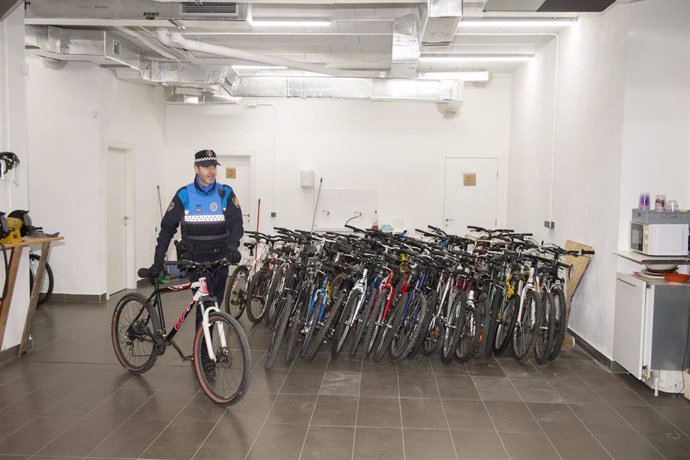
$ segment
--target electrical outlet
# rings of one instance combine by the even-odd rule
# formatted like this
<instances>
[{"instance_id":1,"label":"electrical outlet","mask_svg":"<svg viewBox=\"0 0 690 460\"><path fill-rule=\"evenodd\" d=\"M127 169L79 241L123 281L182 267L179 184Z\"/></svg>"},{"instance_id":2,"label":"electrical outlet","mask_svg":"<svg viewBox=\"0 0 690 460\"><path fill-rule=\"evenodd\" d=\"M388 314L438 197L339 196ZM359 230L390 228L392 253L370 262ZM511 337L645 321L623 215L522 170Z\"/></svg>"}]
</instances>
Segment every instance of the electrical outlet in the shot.
<instances>
[{"instance_id":1,"label":"electrical outlet","mask_svg":"<svg viewBox=\"0 0 690 460\"><path fill-rule=\"evenodd\" d=\"M544 223L544 227L550 229L554 229L555 225L555 222L553 221L545 220Z\"/></svg>"}]
</instances>

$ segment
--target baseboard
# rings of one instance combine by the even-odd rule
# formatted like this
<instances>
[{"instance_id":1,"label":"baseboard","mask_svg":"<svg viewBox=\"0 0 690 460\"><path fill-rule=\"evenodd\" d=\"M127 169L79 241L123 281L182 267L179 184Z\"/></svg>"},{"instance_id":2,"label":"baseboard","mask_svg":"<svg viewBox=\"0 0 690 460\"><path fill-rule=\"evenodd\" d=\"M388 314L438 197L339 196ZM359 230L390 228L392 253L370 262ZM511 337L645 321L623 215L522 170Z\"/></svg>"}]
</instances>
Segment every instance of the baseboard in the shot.
<instances>
[{"instance_id":1,"label":"baseboard","mask_svg":"<svg viewBox=\"0 0 690 460\"><path fill-rule=\"evenodd\" d=\"M608 369L612 369L612 361L576 333L572 331L572 329L568 328L568 333L572 335L575 339L575 343L594 359L603 365Z\"/></svg>"},{"instance_id":2,"label":"baseboard","mask_svg":"<svg viewBox=\"0 0 690 460\"><path fill-rule=\"evenodd\" d=\"M9 348L0 352L0 365L12 359L17 357L19 352L19 344ZM29 343L28 350L31 350L33 346L33 339L29 338Z\"/></svg>"},{"instance_id":3,"label":"baseboard","mask_svg":"<svg viewBox=\"0 0 690 460\"><path fill-rule=\"evenodd\" d=\"M49 303L104 303L106 300L106 294L65 294L53 293L50 299Z\"/></svg>"}]
</instances>

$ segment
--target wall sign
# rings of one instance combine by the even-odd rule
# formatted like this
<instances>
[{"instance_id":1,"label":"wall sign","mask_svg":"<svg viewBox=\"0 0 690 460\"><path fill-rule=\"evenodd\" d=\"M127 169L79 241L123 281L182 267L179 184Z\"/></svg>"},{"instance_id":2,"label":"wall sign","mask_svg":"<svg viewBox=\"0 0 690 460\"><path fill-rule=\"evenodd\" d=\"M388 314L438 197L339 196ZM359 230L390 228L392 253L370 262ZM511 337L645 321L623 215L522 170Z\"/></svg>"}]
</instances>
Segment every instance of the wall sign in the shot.
<instances>
[{"instance_id":1,"label":"wall sign","mask_svg":"<svg viewBox=\"0 0 690 460\"><path fill-rule=\"evenodd\" d=\"M471 186L472 187L476 186L476 173L464 173L463 176L463 186L469 187Z\"/></svg>"}]
</instances>

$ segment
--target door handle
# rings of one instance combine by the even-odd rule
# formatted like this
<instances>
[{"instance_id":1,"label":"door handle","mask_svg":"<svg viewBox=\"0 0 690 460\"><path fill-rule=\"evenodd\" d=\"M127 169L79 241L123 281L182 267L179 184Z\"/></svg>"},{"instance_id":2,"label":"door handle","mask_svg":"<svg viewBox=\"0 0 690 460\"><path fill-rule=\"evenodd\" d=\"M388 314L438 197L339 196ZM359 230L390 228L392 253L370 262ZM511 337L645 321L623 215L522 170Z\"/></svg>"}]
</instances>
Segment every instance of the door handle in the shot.
<instances>
[{"instance_id":1,"label":"door handle","mask_svg":"<svg viewBox=\"0 0 690 460\"><path fill-rule=\"evenodd\" d=\"M444 218L445 222L452 222L456 219L452 218L445 218L445 220Z\"/></svg>"}]
</instances>

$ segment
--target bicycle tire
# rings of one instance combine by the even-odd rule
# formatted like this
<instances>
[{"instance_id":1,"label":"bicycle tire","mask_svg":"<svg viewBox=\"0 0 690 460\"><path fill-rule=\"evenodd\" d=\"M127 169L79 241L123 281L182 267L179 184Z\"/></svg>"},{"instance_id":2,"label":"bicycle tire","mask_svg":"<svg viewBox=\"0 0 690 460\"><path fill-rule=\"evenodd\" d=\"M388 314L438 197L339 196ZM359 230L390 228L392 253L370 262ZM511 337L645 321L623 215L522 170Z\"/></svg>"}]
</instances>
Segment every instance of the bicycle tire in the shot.
<instances>
[{"instance_id":1,"label":"bicycle tire","mask_svg":"<svg viewBox=\"0 0 690 460\"><path fill-rule=\"evenodd\" d=\"M54 278L52 269L48 263L46 263L43 284L44 284L38 298L37 305L42 305L48 301L52 295L54 284ZM30 254L30 291L32 293L34 276L41 258L39 254Z\"/></svg>"},{"instance_id":2,"label":"bicycle tire","mask_svg":"<svg viewBox=\"0 0 690 460\"><path fill-rule=\"evenodd\" d=\"M484 355L484 348L487 344L486 343L487 336L486 331L487 315L486 298L476 302L475 303L475 314L478 320L479 325L477 334L473 343L473 357L480 357Z\"/></svg>"},{"instance_id":3,"label":"bicycle tire","mask_svg":"<svg viewBox=\"0 0 690 460\"><path fill-rule=\"evenodd\" d=\"M268 283L269 271L262 269L252 277L249 283L246 302L246 311L248 319L253 323L258 323L262 320L266 310L266 293L264 291L268 288L267 283Z\"/></svg>"},{"instance_id":4,"label":"bicycle tire","mask_svg":"<svg viewBox=\"0 0 690 460\"><path fill-rule=\"evenodd\" d=\"M441 346L444 333L445 326L442 322L440 316L436 316L436 312L438 308L442 308L442 306L436 307L436 303L438 302L438 296L436 292L434 292L427 303L429 314L427 315L428 319L426 326L422 329L426 332L420 335L421 339L419 345L414 354L419 353L426 357L430 357L437 353Z\"/></svg>"},{"instance_id":5,"label":"bicycle tire","mask_svg":"<svg viewBox=\"0 0 690 460\"><path fill-rule=\"evenodd\" d=\"M202 361L202 348L205 344L203 324L198 326L195 336L193 351L195 371L201 387L207 397L217 404L225 406L232 406L241 400L248 390L251 379L251 354L247 337L242 327L237 320L227 313L220 311L216 311L209 314L209 328L212 332L213 351L217 360L210 365ZM230 379L225 374L233 368L239 368L241 373L239 378ZM221 332L223 333L225 344L220 341L216 345L215 340L221 338ZM229 389L221 388L219 384L228 382ZM240 357L242 362L237 362ZM236 362L239 366L235 366Z\"/></svg>"},{"instance_id":6,"label":"bicycle tire","mask_svg":"<svg viewBox=\"0 0 690 460\"><path fill-rule=\"evenodd\" d=\"M517 319L517 313L520 300L520 295L514 294L507 302L505 307L497 322L496 331L494 338L494 356L501 356L510 346L512 341L512 337Z\"/></svg>"},{"instance_id":7,"label":"bicycle tire","mask_svg":"<svg viewBox=\"0 0 690 460\"><path fill-rule=\"evenodd\" d=\"M293 310L288 328L288 347L286 359L286 362L292 362L296 357L299 351L298 344L301 334L301 330L303 322L303 317L306 313L306 308L305 301L308 297L307 293L312 291L305 286L302 291L295 300L296 305Z\"/></svg>"},{"instance_id":8,"label":"bicycle tire","mask_svg":"<svg viewBox=\"0 0 690 460\"><path fill-rule=\"evenodd\" d=\"M292 294L288 292L285 296L278 300L282 303L277 306L280 308L279 317L273 330L273 332L265 366L266 369L271 369L278 355L284 339L288 323L292 310L293 298Z\"/></svg>"},{"instance_id":9,"label":"bicycle tire","mask_svg":"<svg viewBox=\"0 0 690 460\"><path fill-rule=\"evenodd\" d=\"M368 324L371 320L371 316L376 296L374 292L370 292L369 297L366 301L364 308L360 311L359 318L355 318L355 327L354 338L349 351L349 356L354 357L364 336Z\"/></svg>"},{"instance_id":10,"label":"bicycle tire","mask_svg":"<svg viewBox=\"0 0 690 460\"><path fill-rule=\"evenodd\" d=\"M324 296L323 292L318 292L314 303L313 310L311 313L311 317L306 319L307 320L305 336L300 351L300 357L304 358L306 357L309 344L316 330L319 328L318 319L324 300Z\"/></svg>"},{"instance_id":11,"label":"bicycle tire","mask_svg":"<svg viewBox=\"0 0 690 460\"><path fill-rule=\"evenodd\" d=\"M503 296L503 290L499 288L495 288L490 306L491 310L489 325L486 331L486 343L484 349L485 357L491 357L493 354L497 320L500 307Z\"/></svg>"},{"instance_id":12,"label":"bicycle tire","mask_svg":"<svg viewBox=\"0 0 690 460\"><path fill-rule=\"evenodd\" d=\"M549 356L549 360L555 360L559 355L561 351L567 328L567 313L566 298L562 289L558 285L551 290L557 305L556 308L556 315L555 319L556 323L553 343L551 347L551 351Z\"/></svg>"},{"instance_id":13,"label":"bicycle tire","mask_svg":"<svg viewBox=\"0 0 690 460\"><path fill-rule=\"evenodd\" d=\"M234 270L227 282L223 301L224 311L232 316L236 319L239 319L244 311L246 306L246 297L248 289L249 279L249 269L245 266L237 266ZM242 279L244 279L244 284L238 286Z\"/></svg>"},{"instance_id":14,"label":"bicycle tire","mask_svg":"<svg viewBox=\"0 0 690 460\"><path fill-rule=\"evenodd\" d=\"M395 334L391 347L391 361L398 363L404 361L410 354L416 344L419 334L423 333L422 327L426 317L426 299L424 295L420 294L414 297L408 311L402 321L397 325L399 333Z\"/></svg>"},{"instance_id":15,"label":"bicycle tire","mask_svg":"<svg viewBox=\"0 0 690 460\"><path fill-rule=\"evenodd\" d=\"M390 355L390 349L394 334L394 325L397 324L395 320L400 321L399 316L403 313L400 313L407 300L408 294L404 292L401 296L397 297L392 306L380 335L378 333L377 342L375 346L374 361L378 362L382 360L385 355Z\"/></svg>"},{"instance_id":16,"label":"bicycle tire","mask_svg":"<svg viewBox=\"0 0 690 460\"><path fill-rule=\"evenodd\" d=\"M335 360L342 349L351 328L350 325L353 321L352 315L357 304L362 294L360 291L352 291L347 300L342 314L340 320L337 324L332 341L331 355Z\"/></svg>"},{"instance_id":17,"label":"bicycle tire","mask_svg":"<svg viewBox=\"0 0 690 460\"><path fill-rule=\"evenodd\" d=\"M481 325L477 317L478 316L475 307L471 306L467 303L466 307L462 313L462 326L457 348L455 350L455 359L460 362L468 362L473 356L473 351L477 345L475 344L478 340Z\"/></svg>"},{"instance_id":18,"label":"bicycle tire","mask_svg":"<svg viewBox=\"0 0 690 460\"><path fill-rule=\"evenodd\" d=\"M137 293L130 293L122 297L116 305L113 313L111 325L111 338L117 361L129 372L135 374L141 374L151 369L157 360L158 355L152 329L152 319L154 315L151 307L143 296ZM146 348L135 353L136 344L150 344L150 351ZM125 308L130 304L134 306L133 316L125 313ZM137 356L141 358L135 362L133 358Z\"/></svg>"},{"instance_id":19,"label":"bicycle tire","mask_svg":"<svg viewBox=\"0 0 690 460\"><path fill-rule=\"evenodd\" d=\"M333 323L338 317L344 302L345 297L345 293L342 291L336 299L326 319L323 324L319 329L319 333L314 338L310 344L306 354L306 359L311 360L314 358L325 341L327 334L331 331Z\"/></svg>"},{"instance_id":20,"label":"bicycle tire","mask_svg":"<svg viewBox=\"0 0 690 460\"><path fill-rule=\"evenodd\" d=\"M281 292L277 289L283 285L285 269L283 265L275 269L269 288L268 295L267 293L264 318L269 325L272 324L275 319L275 307L277 296Z\"/></svg>"},{"instance_id":21,"label":"bicycle tire","mask_svg":"<svg viewBox=\"0 0 690 460\"><path fill-rule=\"evenodd\" d=\"M366 328L363 341L363 351L364 357L369 357L374 349L376 338L379 330L382 325L379 318L381 314L391 289L386 288L381 291L379 295L368 322Z\"/></svg>"},{"instance_id":22,"label":"bicycle tire","mask_svg":"<svg viewBox=\"0 0 690 460\"><path fill-rule=\"evenodd\" d=\"M542 307L539 297L534 291L530 289L525 296L524 303L529 306L523 309L522 315L515 327L511 343L514 358L518 361L528 359L533 355L534 347L534 338L536 331L540 326L541 312ZM534 308L534 321L531 321L531 312ZM528 323L529 327L523 325Z\"/></svg>"},{"instance_id":23,"label":"bicycle tire","mask_svg":"<svg viewBox=\"0 0 690 460\"><path fill-rule=\"evenodd\" d=\"M548 361L551 350L551 346L553 343L553 338L555 326L555 301L552 294L546 290L542 290L541 295L541 301L542 305L541 312L541 325L535 332L534 359L537 364L544 364Z\"/></svg>"},{"instance_id":24,"label":"bicycle tire","mask_svg":"<svg viewBox=\"0 0 690 460\"><path fill-rule=\"evenodd\" d=\"M465 293L460 290L454 300L451 309L451 313L446 328L445 328L443 341L441 349L441 359L444 364L448 364L454 360L456 351L461 335L463 324L463 313L467 305Z\"/></svg>"}]
</instances>

